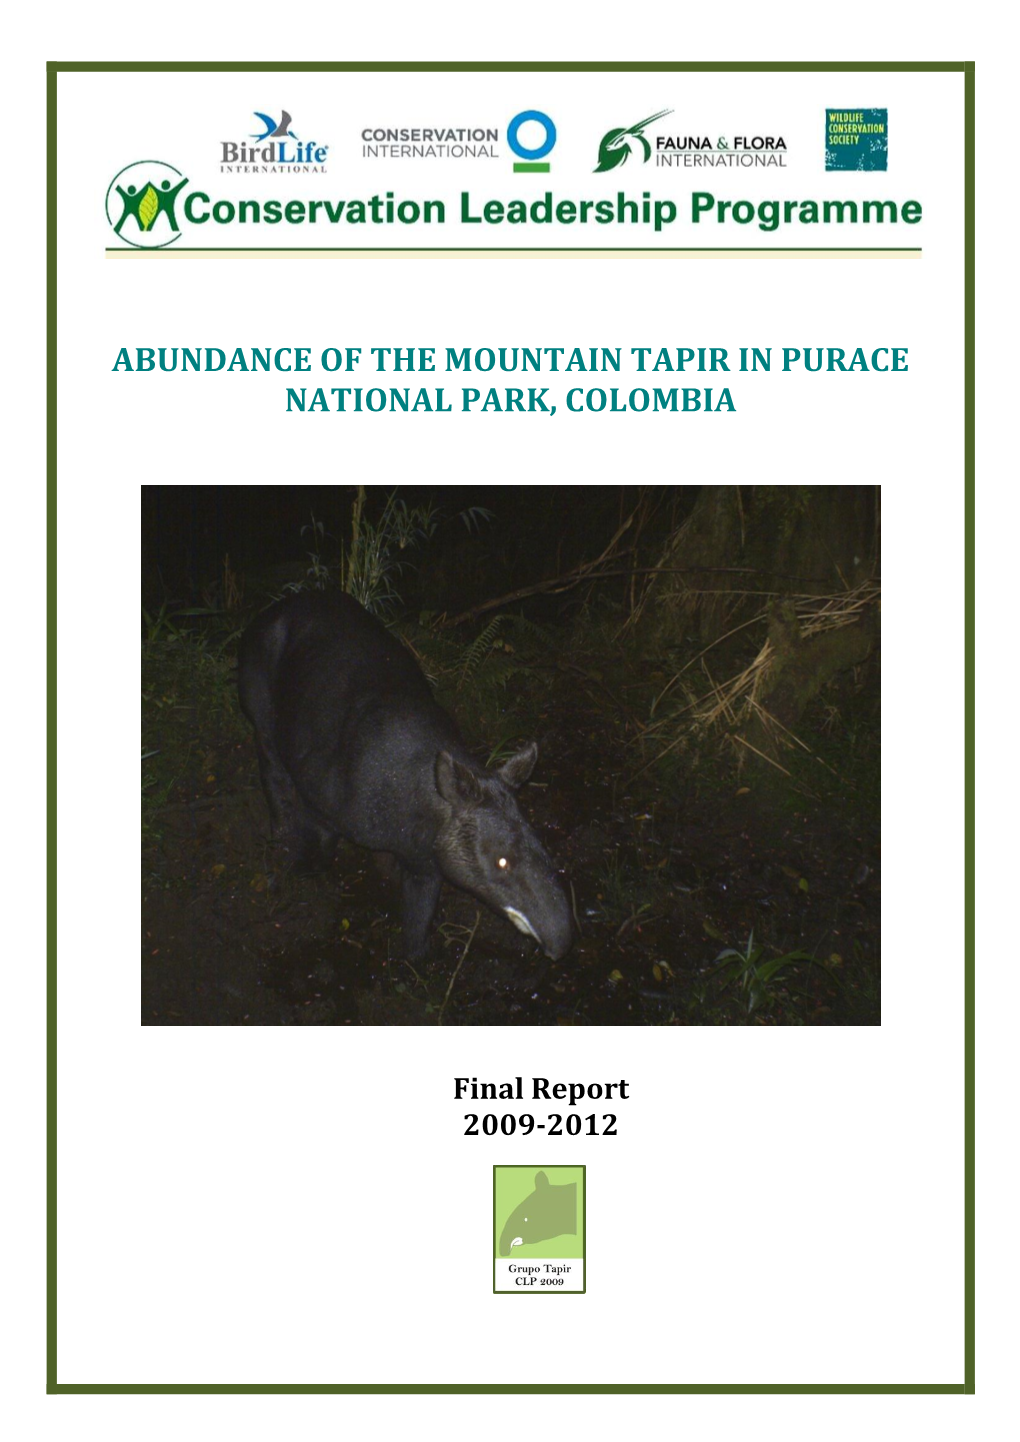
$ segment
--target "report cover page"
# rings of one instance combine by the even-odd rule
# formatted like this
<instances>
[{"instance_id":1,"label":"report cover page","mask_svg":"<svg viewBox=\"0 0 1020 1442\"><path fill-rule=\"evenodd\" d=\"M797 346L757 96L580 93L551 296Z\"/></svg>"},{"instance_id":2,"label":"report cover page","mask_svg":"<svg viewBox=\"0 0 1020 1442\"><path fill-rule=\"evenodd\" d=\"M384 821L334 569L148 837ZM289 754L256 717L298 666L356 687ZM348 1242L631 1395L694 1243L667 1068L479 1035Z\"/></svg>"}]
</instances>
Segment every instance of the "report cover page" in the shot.
<instances>
[{"instance_id":1,"label":"report cover page","mask_svg":"<svg viewBox=\"0 0 1020 1442\"><path fill-rule=\"evenodd\" d=\"M973 66L967 62L657 61L642 61L65 61L49 67L50 524L49 1391L449 1394L973 1391L973 904L968 766L973 568Z\"/></svg>"}]
</instances>

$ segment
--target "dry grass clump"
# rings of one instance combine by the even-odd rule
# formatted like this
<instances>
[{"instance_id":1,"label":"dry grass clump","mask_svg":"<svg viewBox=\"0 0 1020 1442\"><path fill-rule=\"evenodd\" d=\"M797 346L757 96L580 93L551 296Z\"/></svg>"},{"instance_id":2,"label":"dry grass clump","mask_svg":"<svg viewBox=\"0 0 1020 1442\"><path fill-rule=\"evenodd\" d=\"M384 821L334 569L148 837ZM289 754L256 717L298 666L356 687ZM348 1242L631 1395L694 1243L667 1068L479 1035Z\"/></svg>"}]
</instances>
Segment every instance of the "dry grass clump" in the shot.
<instances>
[{"instance_id":1,"label":"dry grass clump","mask_svg":"<svg viewBox=\"0 0 1020 1442\"><path fill-rule=\"evenodd\" d=\"M653 718L669 695L682 697L684 702L647 726L643 737L667 741L649 765L671 752L715 734L736 749L740 762L750 750L781 770L785 770L767 750L810 749L771 712L766 704L782 657L790 654L791 646L862 621L869 608L880 605L881 589L879 581L871 580L835 595L790 596L785 619L777 623L776 612L762 611L713 642L674 675L652 705ZM723 682L714 678L709 666L710 653L735 633L757 624L769 624L769 632L748 664Z\"/></svg>"}]
</instances>

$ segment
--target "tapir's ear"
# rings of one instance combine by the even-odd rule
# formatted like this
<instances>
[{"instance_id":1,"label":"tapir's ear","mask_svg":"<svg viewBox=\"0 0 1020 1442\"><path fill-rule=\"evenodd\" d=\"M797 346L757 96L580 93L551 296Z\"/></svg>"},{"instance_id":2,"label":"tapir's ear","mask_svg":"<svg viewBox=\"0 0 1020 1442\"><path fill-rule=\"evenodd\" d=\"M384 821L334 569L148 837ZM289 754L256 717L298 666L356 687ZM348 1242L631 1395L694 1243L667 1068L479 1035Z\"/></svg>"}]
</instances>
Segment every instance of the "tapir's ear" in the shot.
<instances>
[{"instance_id":1,"label":"tapir's ear","mask_svg":"<svg viewBox=\"0 0 1020 1442\"><path fill-rule=\"evenodd\" d=\"M476 805L481 802L483 795L481 784L477 776L467 766L453 758L446 751L440 751L437 756L435 766L435 779L438 792L450 805Z\"/></svg>"},{"instance_id":2,"label":"tapir's ear","mask_svg":"<svg viewBox=\"0 0 1020 1442\"><path fill-rule=\"evenodd\" d=\"M549 1185L547 1175L541 1170L535 1177L535 1188L536 1192Z\"/></svg>"},{"instance_id":3,"label":"tapir's ear","mask_svg":"<svg viewBox=\"0 0 1020 1442\"><path fill-rule=\"evenodd\" d=\"M532 742L505 762L496 772L511 789L516 790L530 778L538 756L537 744Z\"/></svg>"}]
</instances>

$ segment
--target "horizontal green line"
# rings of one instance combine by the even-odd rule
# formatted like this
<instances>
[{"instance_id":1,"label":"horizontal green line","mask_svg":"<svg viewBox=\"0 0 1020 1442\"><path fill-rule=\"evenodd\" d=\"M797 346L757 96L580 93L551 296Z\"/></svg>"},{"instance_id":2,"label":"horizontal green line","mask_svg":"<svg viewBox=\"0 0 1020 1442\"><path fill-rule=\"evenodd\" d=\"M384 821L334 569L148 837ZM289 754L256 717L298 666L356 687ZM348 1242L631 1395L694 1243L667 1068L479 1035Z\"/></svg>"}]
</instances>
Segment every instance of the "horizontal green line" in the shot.
<instances>
[{"instance_id":1,"label":"horizontal green line","mask_svg":"<svg viewBox=\"0 0 1020 1442\"><path fill-rule=\"evenodd\" d=\"M660 254L697 253L741 253L765 255L782 251L801 253L881 253L922 254L922 247L896 247L892 246L862 247L843 246L819 247L776 246L772 247L630 247L626 246L588 247L577 246L513 247L496 245L488 247L427 246L378 247L364 246L332 247L315 245L299 247L279 246L259 247L227 245L216 247L162 247L149 250L145 248L106 247L106 254L119 255L125 254L154 255L190 253L243 252L251 253L282 252L297 254L317 252L339 253L371 251L381 255L408 252L427 252L484 254L511 249L520 254L567 252L581 252L593 254L618 252Z\"/></svg>"},{"instance_id":2,"label":"horizontal green line","mask_svg":"<svg viewBox=\"0 0 1020 1442\"><path fill-rule=\"evenodd\" d=\"M855 72L966 72L973 69L974 61L910 62L875 61L763 62L529 62L440 62L382 62L264 62L50 61L46 69L55 72L124 71L247 72L546 72Z\"/></svg>"},{"instance_id":3,"label":"horizontal green line","mask_svg":"<svg viewBox=\"0 0 1020 1442\"><path fill-rule=\"evenodd\" d=\"M853 1395L863 1394L966 1395L973 1391L964 1384L722 1384L498 1384L164 1384L55 1384L48 1388L49 1395L92 1394L377 1394L725 1394L748 1395L820 1394Z\"/></svg>"}]
</instances>

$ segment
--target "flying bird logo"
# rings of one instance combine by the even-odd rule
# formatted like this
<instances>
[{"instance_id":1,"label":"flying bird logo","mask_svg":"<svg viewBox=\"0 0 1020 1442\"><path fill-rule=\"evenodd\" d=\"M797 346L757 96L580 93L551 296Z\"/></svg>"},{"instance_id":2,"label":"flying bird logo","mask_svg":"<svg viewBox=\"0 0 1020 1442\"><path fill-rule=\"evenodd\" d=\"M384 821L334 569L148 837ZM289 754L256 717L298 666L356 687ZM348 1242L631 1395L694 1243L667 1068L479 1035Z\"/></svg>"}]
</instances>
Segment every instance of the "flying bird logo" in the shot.
<instances>
[{"instance_id":1,"label":"flying bird logo","mask_svg":"<svg viewBox=\"0 0 1020 1442\"><path fill-rule=\"evenodd\" d=\"M269 138L284 138L289 137L299 141L297 135L292 135L289 128L291 124L292 118L289 113L284 110L281 114L281 118L279 122L267 114L260 112L254 112L256 118L265 128L261 134L251 136L257 143Z\"/></svg>"},{"instance_id":2,"label":"flying bird logo","mask_svg":"<svg viewBox=\"0 0 1020 1442\"><path fill-rule=\"evenodd\" d=\"M613 129L606 133L599 146L599 161L593 173L603 173L613 169L625 162L631 153L631 140L639 141L643 149L643 159L646 163L651 157L651 146L643 134L644 128L671 113L669 108L648 117L629 127Z\"/></svg>"}]
</instances>

